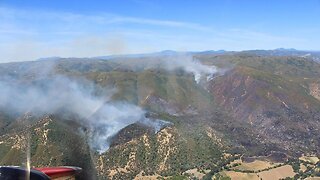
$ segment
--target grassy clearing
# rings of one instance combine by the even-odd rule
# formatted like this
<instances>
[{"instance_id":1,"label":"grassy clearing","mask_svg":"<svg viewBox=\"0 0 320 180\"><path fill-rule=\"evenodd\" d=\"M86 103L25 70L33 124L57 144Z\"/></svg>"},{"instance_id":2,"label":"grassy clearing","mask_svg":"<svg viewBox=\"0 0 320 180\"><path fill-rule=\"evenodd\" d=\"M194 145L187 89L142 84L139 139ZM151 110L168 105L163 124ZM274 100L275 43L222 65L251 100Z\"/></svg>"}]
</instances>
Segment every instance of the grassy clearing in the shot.
<instances>
[{"instance_id":1,"label":"grassy clearing","mask_svg":"<svg viewBox=\"0 0 320 180\"><path fill-rule=\"evenodd\" d=\"M288 165L284 165L286 166L283 166L266 171L265 171L258 173L259 177L263 179L264 180L271 180L280 179L288 177L294 177L296 173L294 173L292 166Z\"/></svg>"},{"instance_id":2,"label":"grassy clearing","mask_svg":"<svg viewBox=\"0 0 320 180\"><path fill-rule=\"evenodd\" d=\"M314 164L316 164L319 160L319 158L314 156L303 156L298 159L304 161Z\"/></svg>"},{"instance_id":3,"label":"grassy clearing","mask_svg":"<svg viewBox=\"0 0 320 180\"><path fill-rule=\"evenodd\" d=\"M247 163L245 162L241 162L241 165L237 166L232 169L236 170L240 170L242 171L249 170L256 171L263 170L269 168L271 168L275 166L279 165L279 163L274 163L266 161L256 160L255 161Z\"/></svg>"},{"instance_id":4,"label":"grassy clearing","mask_svg":"<svg viewBox=\"0 0 320 180\"><path fill-rule=\"evenodd\" d=\"M259 180L259 176L258 178L257 174L253 173L244 173L240 172L228 171L224 171L220 173L223 177L227 177L226 176L231 178L231 180Z\"/></svg>"},{"instance_id":5,"label":"grassy clearing","mask_svg":"<svg viewBox=\"0 0 320 180\"><path fill-rule=\"evenodd\" d=\"M184 173L191 175L191 176L196 178L199 179L204 179L202 178L206 175L205 174L210 172L210 170L206 170L201 172L199 172L197 168L195 168L193 169L188 170Z\"/></svg>"},{"instance_id":6,"label":"grassy clearing","mask_svg":"<svg viewBox=\"0 0 320 180\"><path fill-rule=\"evenodd\" d=\"M144 173L140 172L134 179L135 180L159 180L157 179L161 178L161 176L157 174L153 175L141 175Z\"/></svg>"},{"instance_id":7,"label":"grassy clearing","mask_svg":"<svg viewBox=\"0 0 320 180\"><path fill-rule=\"evenodd\" d=\"M303 164L301 162L300 166L300 170L303 172L305 172L307 169L307 167Z\"/></svg>"}]
</instances>

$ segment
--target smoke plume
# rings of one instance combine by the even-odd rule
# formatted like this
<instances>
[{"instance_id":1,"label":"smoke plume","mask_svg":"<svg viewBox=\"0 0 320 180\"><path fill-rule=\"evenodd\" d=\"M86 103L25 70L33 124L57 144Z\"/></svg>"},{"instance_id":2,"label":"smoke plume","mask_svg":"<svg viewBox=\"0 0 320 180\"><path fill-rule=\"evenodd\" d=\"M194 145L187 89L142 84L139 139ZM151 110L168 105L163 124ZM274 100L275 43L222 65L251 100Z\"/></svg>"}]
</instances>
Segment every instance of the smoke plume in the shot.
<instances>
[{"instance_id":1,"label":"smoke plume","mask_svg":"<svg viewBox=\"0 0 320 180\"><path fill-rule=\"evenodd\" d=\"M186 72L194 75L194 79L198 84L202 80L210 81L216 74L223 74L224 70L212 65L211 66L203 64L203 63L190 54L184 53L173 53L175 54L163 55L164 54L147 55L146 58L134 58L129 60L127 59L123 60L119 59L115 59L114 62L133 68L133 70L156 69L164 69L172 72L178 70L182 70Z\"/></svg>"},{"instance_id":2,"label":"smoke plume","mask_svg":"<svg viewBox=\"0 0 320 180\"><path fill-rule=\"evenodd\" d=\"M165 68L172 71L173 70L180 69L180 68L187 72L192 73L196 82L199 83L202 77L206 77L206 80L210 80L219 70L216 66L208 66L203 64L192 56L190 55L185 55L179 54L181 55L173 56L169 56L164 58L163 60L163 64Z\"/></svg>"},{"instance_id":3,"label":"smoke plume","mask_svg":"<svg viewBox=\"0 0 320 180\"><path fill-rule=\"evenodd\" d=\"M90 122L95 122L90 124L91 126L90 128L91 130L89 134L90 139L90 143L94 149L101 153L105 152L109 148L110 142L110 138L112 137L122 129L131 124L138 122L138 121L143 124L154 128L156 134L162 127L166 126L169 122L161 120L156 120L158 119L152 120L145 117L145 111L139 107L134 105L122 102L116 102L114 103L107 103L101 106L89 119Z\"/></svg>"},{"instance_id":4,"label":"smoke plume","mask_svg":"<svg viewBox=\"0 0 320 180\"><path fill-rule=\"evenodd\" d=\"M145 118L145 111L139 107L125 102L111 102L110 98L116 90L104 90L103 95L96 95L97 87L89 82L81 83L63 76L57 75L50 78L33 82L24 83L11 78L5 78L0 81L0 107L5 109L13 113L18 113L22 114L28 112L38 115L48 114L53 113L68 112L76 115L80 123L88 127L89 133L89 140L91 147L101 153L106 151L109 147L109 141L112 136L128 125L141 121L145 124L155 129L159 129L159 124L153 124L150 119Z\"/></svg>"}]
</instances>

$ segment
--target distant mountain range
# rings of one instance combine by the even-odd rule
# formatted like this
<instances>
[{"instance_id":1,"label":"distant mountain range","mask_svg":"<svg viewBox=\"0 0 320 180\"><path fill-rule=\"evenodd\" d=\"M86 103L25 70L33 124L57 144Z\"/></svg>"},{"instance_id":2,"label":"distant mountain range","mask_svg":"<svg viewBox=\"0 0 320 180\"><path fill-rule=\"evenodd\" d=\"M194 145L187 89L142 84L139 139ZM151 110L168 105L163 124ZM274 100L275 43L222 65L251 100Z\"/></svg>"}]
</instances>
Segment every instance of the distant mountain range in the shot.
<instances>
[{"instance_id":1,"label":"distant mountain range","mask_svg":"<svg viewBox=\"0 0 320 180\"><path fill-rule=\"evenodd\" d=\"M116 55L100 56L92 57L88 57L86 58L95 59L105 59L122 58L120 57L127 58L149 57L152 56L172 56L180 54L194 55L199 54L216 55L229 53L227 54L246 53L253 54L261 56L293 56L310 57L316 61L320 61L320 51L303 50L299 50L292 48L287 49L285 48L276 48L278 49L270 50L255 50L233 51L220 50L196 51L180 51L166 50L158 52L152 53L132 54ZM39 60L55 60L62 59L62 57L58 57L54 56L56 57L51 57L36 59ZM82 58L74 58L70 57L73 59L84 59Z\"/></svg>"}]
</instances>

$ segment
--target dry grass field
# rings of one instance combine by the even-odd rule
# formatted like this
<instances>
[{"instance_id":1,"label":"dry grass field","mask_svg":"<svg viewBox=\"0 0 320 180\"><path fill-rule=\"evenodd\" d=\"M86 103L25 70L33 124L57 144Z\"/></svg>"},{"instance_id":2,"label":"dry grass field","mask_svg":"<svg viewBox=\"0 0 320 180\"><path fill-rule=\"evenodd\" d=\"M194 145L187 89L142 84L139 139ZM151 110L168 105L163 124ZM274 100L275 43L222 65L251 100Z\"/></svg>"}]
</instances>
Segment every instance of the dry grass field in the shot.
<instances>
[{"instance_id":1,"label":"dry grass field","mask_svg":"<svg viewBox=\"0 0 320 180\"><path fill-rule=\"evenodd\" d=\"M211 171L209 170L203 171L205 172L203 173L198 171L198 169L196 168L188 170L184 173L190 174L193 178L194 177L198 179L202 179L205 174L204 173L208 173Z\"/></svg>"},{"instance_id":2,"label":"dry grass field","mask_svg":"<svg viewBox=\"0 0 320 180\"><path fill-rule=\"evenodd\" d=\"M233 169L242 170L242 171L245 170L251 170L256 171L265 169L273 167L277 165L279 165L279 163L274 163L266 161L256 160L255 161L247 163L245 162L241 162L241 165L238 166L233 168Z\"/></svg>"},{"instance_id":3,"label":"dry grass field","mask_svg":"<svg viewBox=\"0 0 320 180\"><path fill-rule=\"evenodd\" d=\"M319 158L315 156L303 156L299 158L300 160L312 163L312 164L316 164L319 160Z\"/></svg>"},{"instance_id":4,"label":"dry grass field","mask_svg":"<svg viewBox=\"0 0 320 180\"><path fill-rule=\"evenodd\" d=\"M279 167L266 171L265 171L258 173L259 177L263 179L264 180L274 180L289 177L294 177L295 174L292 167L293 166L287 165Z\"/></svg>"},{"instance_id":5,"label":"dry grass field","mask_svg":"<svg viewBox=\"0 0 320 180\"><path fill-rule=\"evenodd\" d=\"M244 173L240 172L228 171L224 171L220 173L221 175L225 177L226 176L230 177L233 180L259 180L259 178L256 173Z\"/></svg>"}]
</instances>

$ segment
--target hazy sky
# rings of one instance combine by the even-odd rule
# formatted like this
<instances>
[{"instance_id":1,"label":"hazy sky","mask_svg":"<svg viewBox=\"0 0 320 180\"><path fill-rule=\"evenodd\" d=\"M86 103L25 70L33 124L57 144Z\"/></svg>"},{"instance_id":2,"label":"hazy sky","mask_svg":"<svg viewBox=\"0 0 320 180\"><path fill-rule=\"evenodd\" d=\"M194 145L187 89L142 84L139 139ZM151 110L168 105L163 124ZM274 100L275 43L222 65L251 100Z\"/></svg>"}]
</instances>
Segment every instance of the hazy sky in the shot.
<instances>
[{"instance_id":1,"label":"hazy sky","mask_svg":"<svg viewBox=\"0 0 320 180\"><path fill-rule=\"evenodd\" d=\"M57 56L68 57L88 57L115 54L141 53L165 50L193 51L222 49L229 50L290 48L309 50L320 50L320 0L231 0L102 0L22 0L0 0L0 62L31 60L43 57Z\"/></svg>"}]
</instances>

